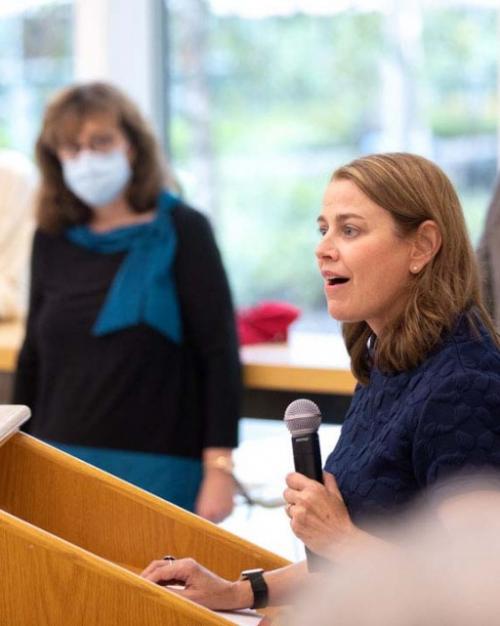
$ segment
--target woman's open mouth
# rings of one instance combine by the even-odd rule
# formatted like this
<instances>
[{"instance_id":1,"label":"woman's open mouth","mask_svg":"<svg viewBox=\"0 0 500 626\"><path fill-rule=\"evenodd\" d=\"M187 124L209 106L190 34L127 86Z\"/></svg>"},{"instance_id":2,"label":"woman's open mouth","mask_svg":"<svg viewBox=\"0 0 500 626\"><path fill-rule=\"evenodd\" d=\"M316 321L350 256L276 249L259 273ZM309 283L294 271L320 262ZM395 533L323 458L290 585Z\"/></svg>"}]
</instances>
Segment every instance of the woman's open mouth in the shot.
<instances>
[{"instance_id":1,"label":"woman's open mouth","mask_svg":"<svg viewBox=\"0 0 500 626\"><path fill-rule=\"evenodd\" d=\"M343 277L336 277L332 278L329 278L326 283L330 286L334 286L344 284L349 281L349 278Z\"/></svg>"}]
</instances>

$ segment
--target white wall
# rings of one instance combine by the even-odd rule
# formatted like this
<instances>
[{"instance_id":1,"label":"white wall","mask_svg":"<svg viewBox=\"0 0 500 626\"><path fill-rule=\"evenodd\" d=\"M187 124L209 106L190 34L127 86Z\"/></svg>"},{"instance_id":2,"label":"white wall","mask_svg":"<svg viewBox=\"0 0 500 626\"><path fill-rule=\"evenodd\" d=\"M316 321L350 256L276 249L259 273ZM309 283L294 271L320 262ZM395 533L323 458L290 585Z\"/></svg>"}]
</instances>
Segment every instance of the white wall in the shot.
<instances>
[{"instance_id":1,"label":"white wall","mask_svg":"<svg viewBox=\"0 0 500 626\"><path fill-rule=\"evenodd\" d=\"M163 104L164 99L161 55L162 21L162 0L74 0L75 22L74 28L75 62L75 81L105 80L113 83L125 90L141 108L157 132L160 139L164 136Z\"/></svg>"}]
</instances>

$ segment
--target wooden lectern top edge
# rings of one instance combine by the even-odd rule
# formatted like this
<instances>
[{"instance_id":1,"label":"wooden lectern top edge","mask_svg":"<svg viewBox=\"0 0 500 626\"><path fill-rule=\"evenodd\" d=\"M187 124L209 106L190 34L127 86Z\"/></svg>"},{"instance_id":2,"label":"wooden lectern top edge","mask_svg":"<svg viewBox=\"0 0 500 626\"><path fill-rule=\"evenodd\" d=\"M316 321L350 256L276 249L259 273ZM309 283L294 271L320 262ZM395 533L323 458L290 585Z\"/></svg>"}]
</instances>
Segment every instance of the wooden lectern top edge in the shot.
<instances>
[{"instance_id":1,"label":"wooden lectern top edge","mask_svg":"<svg viewBox=\"0 0 500 626\"><path fill-rule=\"evenodd\" d=\"M10 444L17 447L29 449L31 453L35 453L49 462L60 464L77 473L93 476L108 487L133 501L140 503L142 507L174 517L179 524L185 524L201 533L209 531L212 537L216 537L218 542L233 547L237 543L240 548L254 554L256 559L264 559L278 562L277 566L285 566L291 564L288 560L275 554L264 548L248 541L204 519L129 483L111 474L97 468L40 440L25 433L19 433L11 439Z\"/></svg>"},{"instance_id":2,"label":"wooden lectern top edge","mask_svg":"<svg viewBox=\"0 0 500 626\"><path fill-rule=\"evenodd\" d=\"M123 583L140 590L156 602L182 611L186 609L186 602L190 607L190 612L200 618L200 622L209 626L221 626L233 624L233 622L229 621L200 605L180 596L174 592L143 579L138 575L118 565L82 548L64 540L5 511L0 510L0 529L4 529L21 537L30 543L30 547L34 550L38 547L60 555L70 560L81 568L94 570L98 569L109 578L120 579Z\"/></svg>"}]
</instances>

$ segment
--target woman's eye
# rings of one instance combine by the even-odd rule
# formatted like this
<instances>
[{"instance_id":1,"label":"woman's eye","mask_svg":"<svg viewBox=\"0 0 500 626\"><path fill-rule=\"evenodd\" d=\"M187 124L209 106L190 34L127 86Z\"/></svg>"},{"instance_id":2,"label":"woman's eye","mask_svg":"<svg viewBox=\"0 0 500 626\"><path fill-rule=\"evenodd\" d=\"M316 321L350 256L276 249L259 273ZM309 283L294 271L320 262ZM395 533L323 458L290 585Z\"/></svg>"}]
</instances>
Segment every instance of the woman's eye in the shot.
<instances>
[{"instance_id":1,"label":"woman's eye","mask_svg":"<svg viewBox=\"0 0 500 626\"><path fill-rule=\"evenodd\" d=\"M105 135L107 136L103 136L95 137L93 141L93 147L98 150L100 149L104 149L111 145L113 141L113 137Z\"/></svg>"},{"instance_id":2,"label":"woman's eye","mask_svg":"<svg viewBox=\"0 0 500 626\"><path fill-rule=\"evenodd\" d=\"M345 226L343 230L344 235L345 235L348 237L353 237L357 235L359 230L351 226Z\"/></svg>"},{"instance_id":3,"label":"woman's eye","mask_svg":"<svg viewBox=\"0 0 500 626\"><path fill-rule=\"evenodd\" d=\"M318 231L321 236L324 236L326 234L327 230L325 227L320 227L319 226Z\"/></svg>"},{"instance_id":4,"label":"woman's eye","mask_svg":"<svg viewBox=\"0 0 500 626\"><path fill-rule=\"evenodd\" d=\"M74 156L78 153L79 149L78 145L74 144L66 143L68 144L63 144L60 149L61 151L62 152L69 156Z\"/></svg>"}]
</instances>

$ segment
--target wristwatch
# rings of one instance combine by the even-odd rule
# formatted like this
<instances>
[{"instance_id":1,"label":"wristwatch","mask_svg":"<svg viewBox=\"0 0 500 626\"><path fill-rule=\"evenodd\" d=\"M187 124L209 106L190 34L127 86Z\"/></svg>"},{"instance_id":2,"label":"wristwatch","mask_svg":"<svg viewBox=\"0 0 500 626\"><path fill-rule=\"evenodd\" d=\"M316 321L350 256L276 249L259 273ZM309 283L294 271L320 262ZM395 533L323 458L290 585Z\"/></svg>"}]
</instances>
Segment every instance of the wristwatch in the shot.
<instances>
[{"instance_id":1,"label":"wristwatch","mask_svg":"<svg viewBox=\"0 0 500 626\"><path fill-rule=\"evenodd\" d=\"M254 598L253 606L250 608L255 609L267 607L268 601L268 586L263 576L264 570L260 567L255 569L250 569L242 571L240 575L240 580L248 580L251 586Z\"/></svg>"}]
</instances>

